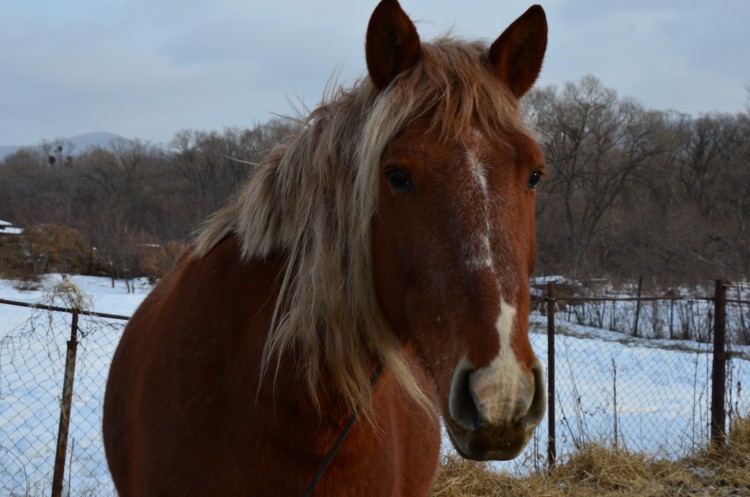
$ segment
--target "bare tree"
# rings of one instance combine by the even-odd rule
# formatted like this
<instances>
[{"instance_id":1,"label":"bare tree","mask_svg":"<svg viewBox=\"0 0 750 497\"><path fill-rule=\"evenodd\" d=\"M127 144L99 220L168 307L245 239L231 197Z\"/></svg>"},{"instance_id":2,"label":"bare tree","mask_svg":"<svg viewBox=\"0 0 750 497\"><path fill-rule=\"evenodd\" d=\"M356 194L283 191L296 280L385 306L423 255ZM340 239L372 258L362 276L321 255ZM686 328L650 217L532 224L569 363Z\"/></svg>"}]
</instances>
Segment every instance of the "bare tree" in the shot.
<instances>
[{"instance_id":1,"label":"bare tree","mask_svg":"<svg viewBox=\"0 0 750 497\"><path fill-rule=\"evenodd\" d=\"M591 75L576 82L535 90L525 97L525 110L536 126L551 178L539 187L538 213L538 271L578 276L602 275L626 279L642 273L648 280L676 284L720 277L746 277L750 270L750 110L735 115L711 114L694 118L685 114L647 110L633 100L623 99ZM22 149L0 161L0 217L23 227L52 223L75 228L99 255L93 269L130 282L137 275L158 273L155 262L167 246L177 247L254 172L254 167L268 152L305 124L275 120L246 129L228 128L220 132L184 131L176 134L168 150L158 149L142 141L121 141L108 148L93 148L76 155L67 167L57 167L67 152L52 141L45 147ZM55 156L54 167L50 167L49 155Z\"/></svg>"},{"instance_id":2,"label":"bare tree","mask_svg":"<svg viewBox=\"0 0 750 497\"><path fill-rule=\"evenodd\" d=\"M656 112L647 112L639 104L629 100L619 100L614 90L606 88L594 76L586 76L577 83L569 83L559 92L553 88L543 89L529 100L527 104L541 134L541 140L552 178L542 190L551 196L555 211L541 214L558 216L561 209L566 228L565 239L565 251L571 258L571 266L580 272L592 266L602 245L602 241L627 213L624 202L639 173L662 149L654 138L663 124L663 114Z\"/></svg>"}]
</instances>

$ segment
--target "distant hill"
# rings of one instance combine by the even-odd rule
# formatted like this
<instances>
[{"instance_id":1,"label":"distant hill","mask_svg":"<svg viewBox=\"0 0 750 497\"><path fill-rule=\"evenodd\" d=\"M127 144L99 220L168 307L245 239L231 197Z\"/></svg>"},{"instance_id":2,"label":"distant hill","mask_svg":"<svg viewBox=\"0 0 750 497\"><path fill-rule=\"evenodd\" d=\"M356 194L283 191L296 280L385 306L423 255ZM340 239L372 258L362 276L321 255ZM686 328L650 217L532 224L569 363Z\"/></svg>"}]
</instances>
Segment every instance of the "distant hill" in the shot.
<instances>
[{"instance_id":1,"label":"distant hill","mask_svg":"<svg viewBox=\"0 0 750 497\"><path fill-rule=\"evenodd\" d=\"M104 132L91 132L67 138L62 138L51 140L47 140L49 143L68 142L73 145L73 154L81 153L93 147L109 148L113 141L126 140L126 138L112 133ZM0 146L0 160L22 148L34 148L39 146L38 143L33 145L9 146Z\"/></svg>"}]
</instances>

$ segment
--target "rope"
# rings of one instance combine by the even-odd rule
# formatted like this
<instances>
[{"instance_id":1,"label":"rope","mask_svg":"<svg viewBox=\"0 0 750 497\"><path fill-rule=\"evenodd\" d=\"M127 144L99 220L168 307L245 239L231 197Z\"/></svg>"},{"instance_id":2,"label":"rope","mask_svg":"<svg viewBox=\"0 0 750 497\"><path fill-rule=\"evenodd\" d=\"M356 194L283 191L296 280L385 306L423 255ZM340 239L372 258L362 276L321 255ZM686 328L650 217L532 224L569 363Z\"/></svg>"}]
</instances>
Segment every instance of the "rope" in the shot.
<instances>
[{"instance_id":1,"label":"rope","mask_svg":"<svg viewBox=\"0 0 750 497\"><path fill-rule=\"evenodd\" d=\"M358 416L362 406L357 406L339 435L324 459L307 487L301 497L310 497L328 468L340 447L341 447ZM371 378L371 388L374 388L384 369L384 365L382 362Z\"/></svg>"}]
</instances>

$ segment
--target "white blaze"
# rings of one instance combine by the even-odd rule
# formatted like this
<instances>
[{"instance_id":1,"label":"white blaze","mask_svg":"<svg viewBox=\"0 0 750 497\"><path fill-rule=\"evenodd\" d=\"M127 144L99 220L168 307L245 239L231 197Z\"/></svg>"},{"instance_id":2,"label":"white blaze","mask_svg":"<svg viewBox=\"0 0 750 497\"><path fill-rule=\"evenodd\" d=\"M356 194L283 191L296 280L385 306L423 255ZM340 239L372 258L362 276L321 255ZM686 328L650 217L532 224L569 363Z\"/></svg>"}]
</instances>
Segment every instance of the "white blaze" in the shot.
<instances>
[{"instance_id":1,"label":"white blaze","mask_svg":"<svg viewBox=\"0 0 750 497\"><path fill-rule=\"evenodd\" d=\"M486 171L483 164L475 157L471 157L475 154L470 153L470 163L473 158L475 165L473 169L474 171L475 177L485 197L487 197L489 192L486 174Z\"/></svg>"},{"instance_id":2,"label":"white blaze","mask_svg":"<svg viewBox=\"0 0 750 497\"><path fill-rule=\"evenodd\" d=\"M466 184L468 197L480 201L482 209L473 214L484 218L474 225L478 228L466 242L466 252L464 261L467 268L473 271L490 271L497 282L500 298L499 313L495 325L499 340L499 351L497 356L485 367L469 373L468 386L481 421L492 424L507 423L520 414L525 413L531 398L530 391L533 387L520 365L513 350L512 341L515 328L517 309L502 298L501 278L498 272L498 261L491 245L492 236L491 213L492 203L488 173L482 161L482 151L487 139L478 129L471 129L466 138L466 164L469 169L472 180ZM460 389L461 383L466 377L463 373L468 371L472 366L465 357L458 368L459 373L454 378L454 390ZM456 404L450 407L457 411L460 407Z\"/></svg>"},{"instance_id":3,"label":"white blaze","mask_svg":"<svg viewBox=\"0 0 750 497\"><path fill-rule=\"evenodd\" d=\"M478 370L472 373L468 383L481 419L489 423L498 423L510 421L519 410L518 402L522 399L530 398L526 392L521 392L522 388L531 388L513 351L512 340L515 327L516 308L501 298L500 313L496 322L496 327L499 337L500 350L498 354L487 367Z\"/></svg>"},{"instance_id":4,"label":"white blaze","mask_svg":"<svg viewBox=\"0 0 750 497\"><path fill-rule=\"evenodd\" d=\"M473 128L469 134L468 141L470 145L466 148L466 155L468 166L472 173L475 181L473 188L478 187L481 193L482 207L484 218L483 229L470 240L467 252L466 265L473 270L481 270L486 268L495 271L490 241L491 226L489 220L489 205L490 195L486 169L481 160L479 151L484 139L482 133Z\"/></svg>"}]
</instances>

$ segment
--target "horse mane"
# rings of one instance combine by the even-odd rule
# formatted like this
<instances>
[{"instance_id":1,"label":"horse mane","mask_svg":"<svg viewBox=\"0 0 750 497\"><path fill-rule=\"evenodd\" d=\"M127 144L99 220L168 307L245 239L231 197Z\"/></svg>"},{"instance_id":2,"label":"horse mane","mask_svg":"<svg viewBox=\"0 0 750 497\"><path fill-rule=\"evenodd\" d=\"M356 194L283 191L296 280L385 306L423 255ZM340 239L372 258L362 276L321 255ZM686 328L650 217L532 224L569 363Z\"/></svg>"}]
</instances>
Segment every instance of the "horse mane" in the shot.
<instances>
[{"instance_id":1,"label":"horse mane","mask_svg":"<svg viewBox=\"0 0 750 497\"><path fill-rule=\"evenodd\" d=\"M411 122L425 115L443 140L459 140L474 126L499 139L500 131L526 131L517 101L487 59L488 47L485 43L459 41L446 36L423 46L420 61L379 93L367 77L347 89L340 88L306 118L299 133L274 149L259 165L253 177L229 203L210 217L198 231L193 257L203 257L224 237L234 232L240 241L244 259L262 258L279 251L288 256L272 325L265 346L262 369L266 372L276 357L276 371L281 357L290 352L307 380L313 402L318 403L317 391L323 370L352 408L368 404L373 361L380 360L415 400L426 406L432 404L417 385L402 355L401 346L382 315L374 291L371 256L373 219L377 211L380 186L379 161L387 144Z\"/></svg>"}]
</instances>

